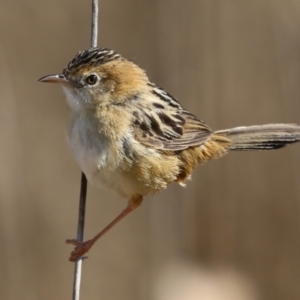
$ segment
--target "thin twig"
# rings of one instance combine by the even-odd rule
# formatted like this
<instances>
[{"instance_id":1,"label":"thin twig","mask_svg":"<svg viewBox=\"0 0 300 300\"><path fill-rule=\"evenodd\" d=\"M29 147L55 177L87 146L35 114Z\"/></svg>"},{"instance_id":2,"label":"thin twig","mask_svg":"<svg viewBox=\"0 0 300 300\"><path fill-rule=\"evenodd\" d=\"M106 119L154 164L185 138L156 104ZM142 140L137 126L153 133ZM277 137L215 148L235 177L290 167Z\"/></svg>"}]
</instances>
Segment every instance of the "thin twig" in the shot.
<instances>
[{"instance_id":1,"label":"thin twig","mask_svg":"<svg viewBox=\"0 0 300 300\"><path fill-rule=\"evenodd\" d=\"M82 171L81 178L80 198L79 205L78 225L77 228L77 241L83 242L84 229L85 217L86 197L87 191L87 180L85 175ZM73 293L72 300L79 300L80 296L80 286L81 282L82 266L83 259L81 256L75 263L74 276L73 289ZM91 47L93 48L97 46L98 28L98 0L92 0L92 8L91 43Z\"/></svg>"}]
</instances>

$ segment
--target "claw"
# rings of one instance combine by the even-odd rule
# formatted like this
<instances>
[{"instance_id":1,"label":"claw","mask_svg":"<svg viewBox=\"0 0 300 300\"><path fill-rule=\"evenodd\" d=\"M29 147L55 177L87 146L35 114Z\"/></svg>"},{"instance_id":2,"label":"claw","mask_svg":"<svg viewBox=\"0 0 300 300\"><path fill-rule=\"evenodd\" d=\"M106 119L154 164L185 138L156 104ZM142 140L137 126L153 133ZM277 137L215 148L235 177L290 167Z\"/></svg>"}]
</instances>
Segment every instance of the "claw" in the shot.
<instances>
[{"instance_id":1,"label":"claw","mask_svg":"<svg viewBox=\"0 0 300 300\"><path fill-rule=\"evenodd\" d=\"M91 240L89 240L85 242L81 242L75 239L69 239L65 241L67 244L71 244L75 246L74 250L72 251L70 256L69 259L70 261L74 262L84 255L85 253L89 251L89 249L93 246L94 242Z\"/></svg>"}]
</instances>

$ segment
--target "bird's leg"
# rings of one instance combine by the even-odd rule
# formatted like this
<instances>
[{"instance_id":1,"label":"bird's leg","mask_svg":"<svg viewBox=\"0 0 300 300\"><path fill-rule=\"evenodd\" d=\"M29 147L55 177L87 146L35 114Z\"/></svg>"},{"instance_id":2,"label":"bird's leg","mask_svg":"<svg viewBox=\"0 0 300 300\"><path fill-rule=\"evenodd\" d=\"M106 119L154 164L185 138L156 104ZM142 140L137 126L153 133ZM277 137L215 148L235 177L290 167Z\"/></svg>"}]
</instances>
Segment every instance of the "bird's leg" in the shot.
<instances>
[{"instance_id":1,"label":"bird's leg","mask_svg":"<svg viewBox=\"0 0 300 300\"><path fill-rule=\"evenodd\" d=\"M136 195L129 199L127 207L110 223L101 231L91 239L87 241L83 242L78 241L74 239L70 240L67 240L66 243L75 245L75 248L71 253L69 260L71 261L75 261L87 252L88 252L90 248L94 245L94 243L108 231L122 219L138 207L142 203L143 197L140 195Z\"/></svg>"}]
</instances>

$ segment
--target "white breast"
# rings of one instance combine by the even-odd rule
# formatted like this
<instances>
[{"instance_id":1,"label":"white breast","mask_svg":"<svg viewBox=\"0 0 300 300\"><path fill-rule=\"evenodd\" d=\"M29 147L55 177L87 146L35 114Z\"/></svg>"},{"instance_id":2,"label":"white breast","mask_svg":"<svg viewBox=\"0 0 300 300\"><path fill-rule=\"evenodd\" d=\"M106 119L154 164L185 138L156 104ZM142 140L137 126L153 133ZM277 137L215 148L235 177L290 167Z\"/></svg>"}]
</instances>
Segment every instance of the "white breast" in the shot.
<instances>
[{"instance_id":1,"label":"white breast","mask_svg":"<svg viewBox=\"0 0 300 300\"><path fill-rule=\"evenodd\" d=\"M107 138L99 133L97 129L97 124L95 124L95 120L91 119L91 118L81 114L77 114L72 117L68 130L67 137L68 143L73 153L73 154L81 169L86 175L89 181L93 183L95 177L101 168L105 168L107 162L107 158L109 150L109 142Z\"/></svg>"},{"instance_id":2,"label":"white breast","mask_svg":"<svg viewBox=\"0 0 300 300\"><path fill-rule=\"evenodd\" d=\"M114 144L104 133L106 132L105 128L99 129L99 120L96 120L96 117L88 113L88 111L84 106L81 99L71 90L65 88L65 90L72 113L67 133L67 140L73 154L82 171L84 172L90 184L98 186L108 186L110 190L114 191L124 197L129 198L138 193L144 195L148 193L150 188L127 174L122 167L122 155L118 155L112 144ZM121 142L123 137L119 136ZM102 126L105 126L105 121Z\"/></svg>"},{"instance_id":3,"label":"white breast","mask_svg":"<svg viewBox=\"0 0 300 300\"><path fill-rule=\"evenodd\" d=\"M121 169L117 167L118 163L116 161L112 164L113 151L111 151L111 144L107 137L99 133L97 129L98 127L94 120L78 113L72 116L67 135L67 140L75 158L81 169L85 174L90 184L100 187L107 186L111 192L113 191L124 197L129 198L138 192L144 195L144 188L139 182L132 178L127 176Z\"/></svg>"}]
</instances>

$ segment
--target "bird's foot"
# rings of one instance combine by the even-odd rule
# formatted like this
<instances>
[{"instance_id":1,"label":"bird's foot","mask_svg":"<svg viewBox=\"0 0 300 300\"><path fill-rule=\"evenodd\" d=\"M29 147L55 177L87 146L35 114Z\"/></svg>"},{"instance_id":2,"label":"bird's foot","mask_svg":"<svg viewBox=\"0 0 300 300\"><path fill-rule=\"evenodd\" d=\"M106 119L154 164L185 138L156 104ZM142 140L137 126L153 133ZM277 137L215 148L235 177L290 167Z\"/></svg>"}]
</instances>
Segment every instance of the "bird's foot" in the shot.
<instances>
[{"instance_id":1,"label":"bird's foot","mask_svg":"<svg viewBox=\"0 0 300 300\"><path fill-rule=\"evenodd\" d=\"M93 246L94 242L93 240L89 240L85 242L81 242L75 239L69 239L65 241L67 244L71 244L75 246L74 250L72 251L70 256L69 259L70 261L74 262L81 257L87 252L88 252L91 247Z\"/></svg>"}]
</instances>

